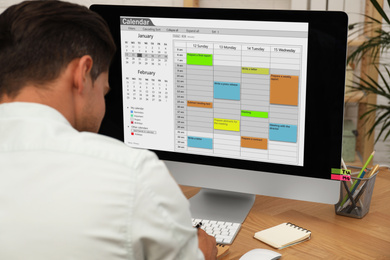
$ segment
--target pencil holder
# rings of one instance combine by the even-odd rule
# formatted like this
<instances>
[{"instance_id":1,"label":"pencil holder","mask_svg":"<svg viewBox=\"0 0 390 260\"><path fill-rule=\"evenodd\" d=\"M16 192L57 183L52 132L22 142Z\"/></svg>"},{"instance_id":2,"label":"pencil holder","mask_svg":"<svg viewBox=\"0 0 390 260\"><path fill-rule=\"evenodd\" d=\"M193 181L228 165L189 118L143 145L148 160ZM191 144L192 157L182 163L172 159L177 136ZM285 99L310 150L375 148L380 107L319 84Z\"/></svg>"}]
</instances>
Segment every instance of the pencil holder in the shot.
<instances>
[{"instance_id":1,"label":"pencil holder","mask_svg":"<svg viewBox=\"0 0 390 260\"><path fill-rule=\"evenodd\" d=\"M351 181L340 181L340 198L339 202L335 206L335 210L336 214L356 218L362 218L368 213L372 196L373 191L376 178L378 171L372 175L368 178L358 178L358 172L351 173Z\"/></svg>"}]
</instances>

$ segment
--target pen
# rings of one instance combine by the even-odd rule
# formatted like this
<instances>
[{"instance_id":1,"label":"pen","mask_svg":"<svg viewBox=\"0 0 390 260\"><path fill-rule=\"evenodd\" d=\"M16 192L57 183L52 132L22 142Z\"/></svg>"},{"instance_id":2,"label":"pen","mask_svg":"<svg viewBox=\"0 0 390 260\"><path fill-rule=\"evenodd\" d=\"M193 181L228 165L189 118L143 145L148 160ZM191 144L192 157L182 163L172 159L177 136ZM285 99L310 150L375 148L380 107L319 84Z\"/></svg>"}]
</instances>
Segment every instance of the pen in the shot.
<instances>
[{"instance_id":1,"label":"pen","mask_svg":"<svg viewBox=\"0 0 390 260\"><path fill-rule=\"evenodd\" d=\"M355 201L359 200L360 197L363 193L367 185L368 180L362 185L362 186L360 190L356 196L355 199ZM371 170L367 176L368 179L374 174L378 170L379 166L377 163ZM347 212L348 213L350 213L353 209L353 205L350 205L350 207Z\"/></svg>"},{"instance_id":2,"label":"pen","mask_svg":"<svg viewBox=\"0 0 390 260\"><path fill-rule=\"evenodd\" d=\"M342 157L341 160L342 166L345 170L349 170L348 169ZM352 179L350 179L350 183L352 184L353 183Z\"/></svg>"},{"instance_id":3,"label":"pen","mask_svg":"<svg viewBox=\"0 0 390 260\"><path fill-rule=\"evenodd\" d=\"M357 202L360 198L360 197L363 193L366 187L367 183L366 181L362 186L360 190L354 199L356 203L357 203ZM355 205L353 204L352 203L347 211L347 213L351 213L351 211L355 208L356 204Z\"/></svg>"},{"instance_id":4,"label":"pen","mask_svg":"<svg viewBox=\"0 0 390 260\"><path fill-rule=\"evenodd\" d=\"M350 190L352 195L353 195L356 189L360 183L362 181L359 179L357 180L355 180ZM367 169L365 169L362 174L357 178L364 178L365 174L367 173Z\"/></svg>"},{"instance_id":5,"label":"pen","mask_svg":"<svg viewBox=\"0 0 390 260\"><path fill-rule=\"evenodd\" d=\"M375 151L373 151L362 168L360 172L357 177L357 178L361 178L364 177L365 173L366 173L366 169L368 165L372 159L375 153ZM352 195L358 185L359 185L360 181L361 180L355 180L350 188L351 194ZM341 203L339 207L339 210L342 207L347 200L348 198L348 194L346 194Z\"/></svg>"},{"instance_id":6,"label":"pen","mask_svg":"<svg viewBox=\"0 0 390 260\"><path fill-rule=\"evenodd\" d=\"M202 224L202 222L200 222L196 224L195 227L196 228L198 229L201 228Z\"/></svg>"},{"instance_id":7,"label":"pen","mask_svg":"<svg viewBox=\"0 0 390 260\"><path fill-rule=\"evenodd\" d=\"M353 196L353 195L360 182L360 180L358 180L357 184L355 186L351 186L350 191L350 196L354 197ZM340 204L339 209L339 211L343 209L348 205L346 204L349 204L351 198L349 198L343 203L345 204ZM367 171L368 170L366 170L362 173L361 177L362 179ZM346 196L349 197L348 193L347 192ZM347 186L344 187L347 189ZM351 189L352 187L352 191ZM352 181L351 182L352 184Z\"/></svg>"},{"instance_id":8,"label":"pen","mask_svg":"<svg viewBox=\"0 0 390 260\"><path fill-rule=\"evenodd\" d=\"M344 158L341 158L341 162L344 169L347 170L347 167L343 159Z\"/></svg>"}]
</instances>

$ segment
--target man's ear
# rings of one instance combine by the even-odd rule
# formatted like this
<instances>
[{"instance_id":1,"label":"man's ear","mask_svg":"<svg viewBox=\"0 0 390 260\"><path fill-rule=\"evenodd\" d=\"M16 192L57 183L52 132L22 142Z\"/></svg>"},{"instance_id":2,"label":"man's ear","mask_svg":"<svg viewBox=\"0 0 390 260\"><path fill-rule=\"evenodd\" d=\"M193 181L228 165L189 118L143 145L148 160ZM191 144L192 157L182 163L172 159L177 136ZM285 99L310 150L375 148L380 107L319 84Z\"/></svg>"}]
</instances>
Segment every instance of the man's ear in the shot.
<instances>
[{"instance_id":1,"label":"man's ear","mask_svg":"<svg viewBox=\"0 0 390 260\"><path fill-rule=\"evenodd\" d=\"M92 82L91 74L92 65L93 67L93 62L92 57L88 55L84 55L79 59L77 60L75 65L76 65L74 73L74 90L79 93L79 94L83 92L87 84L93 83Z\"/></svg>"}]
</instances>

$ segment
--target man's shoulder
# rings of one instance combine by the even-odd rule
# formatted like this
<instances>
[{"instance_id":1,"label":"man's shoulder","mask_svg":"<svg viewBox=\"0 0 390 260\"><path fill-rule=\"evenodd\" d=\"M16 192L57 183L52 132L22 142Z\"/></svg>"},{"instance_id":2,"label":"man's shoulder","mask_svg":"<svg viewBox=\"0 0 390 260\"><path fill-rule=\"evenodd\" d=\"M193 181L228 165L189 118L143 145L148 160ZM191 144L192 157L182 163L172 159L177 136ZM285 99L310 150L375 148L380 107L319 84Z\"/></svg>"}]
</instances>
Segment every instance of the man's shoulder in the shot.
<instances>
[{"instance_id":1,"label":"man's shoulder","mask_svg":"<svg viewBox=\"0 0 390 260\"><path fill-rule=\"evenodd\" d=\"M82 132L78 134L78 137L73 138L72 142L77 147L73 147L74 151L81 153L86 156L90 156L95 157L99 159L127 165L131 165L132 167L136 167L142 162L146 160L156 160L157 156L153 153L147 150L132 148L123 143L123 142L113 138L99 134L86 132Z\"/></svg>"},{"instance_id":2,"label":"man's shoulder","mask_svg":"<svg viewBox=\"0 0 390 260\"><path fill-rule=\"evenodd\" d=\"M13 151L18 152L26 152L30 151L39 154L40 152L63 153L74 156L87 158L102 162L121 164L128 167L135 168L143 162L149 162L157 159L156 155L150 151L132 148L128 146L121 141L104 135L88 132L80 132L73 128L62 114L53 108L41 104L29 103L16 103L4 104L0 105L0 118L3 128L0 128L0 151L9 152Z\"/></svg>"}]
</instances>

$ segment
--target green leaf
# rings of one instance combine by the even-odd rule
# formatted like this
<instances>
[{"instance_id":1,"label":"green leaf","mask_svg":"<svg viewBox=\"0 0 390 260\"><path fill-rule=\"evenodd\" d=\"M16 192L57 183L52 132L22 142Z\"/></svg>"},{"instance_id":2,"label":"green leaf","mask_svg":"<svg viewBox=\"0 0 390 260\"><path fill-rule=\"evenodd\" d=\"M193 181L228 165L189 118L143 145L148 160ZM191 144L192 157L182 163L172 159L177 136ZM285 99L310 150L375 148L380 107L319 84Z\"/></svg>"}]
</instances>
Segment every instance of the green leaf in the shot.
<instances>
[{"instance_id":1,"label":"green leaf","mask_svg":"<svg viewBox=\"0 0 390 260\"><path fill-rule=\"evenodd\" d=\"M372 127L374 128L382 122L385 118L389 118L390 112L390 111L388 111L382 115L378 118L375 119L375 122Z\"/></svg>"},{"instance_id":2,"label":"green leaf","mask_svg":"<svg viewBox=\"0 0 390 260\"><path fill-rule=\"evenodd\" d=\"M377 23L381 24L382 22L376 19L375 18L368 15L365 15L363 16L375 22L376 23ZM368 23L370 22L365 22Z\"/></svg>"},{"instance_id":3,"label":"green leaf","mask_svg":"<svg viewBox=\"0 0 390 260\"><path fill-rule=\"evenodd\" d=\"M373 5L385 21L389 24L390 24L390 21L386 14L382 8L376 0L370 0Z\"/></svg>"},{"instance_id":4,"label":"green leaf","mask_svg":"<svg viewBox=\"0 0 390 260\"><path fill-rule=\"evenodd\" d=\"M376 113L376 108L374 108L372 109L367 111L363 114L361 116L362 120L364 118L366 118L366 122L368 119L366 117L370 115L372 113Z\"/></svg>"},{"instance_id":5,"label":"green leaf","mask_svg":"<svg viewBox=\"0 0 390 260\"><path fill-rule=\"evenodd\" d=\"M374 92L378 94L380 92L385 92L385 91L376 80L374 80L371 76L367 75L368 78L372 81L374 85L372 85L372 88ZM379 72L378 68L377 71ZM378 90L379 88L379 92Z\"/></svg>"},{"instance_id":6,"label":"green leaf","mask_svg":"<svg viewBox=\"0 0 390 260\"><path fill-rule=\"evenodd\" d=\"M382 126L380 131L375 141L376 144L377 140L378 142L383 133L387 128L389 128L390 124L390 122L388 122L383 125ZM390 128L387 133L385 137L384 138L384 142L390 134Z\"/></svg>"},{"instance_id":7,"label":"green leaf","mask_svg":"<svg viewBox=\"0 0 390 260\"><path fill-rule=\"evenodd\" d=\"M383 81L386 86L387 89L390 94L390 87L387 82L383 77L382 79ZM390 72L387 67L388 66L384 66L385 69L388 75L388 76L390 80Z\"/></svg>"}]
</instances>

